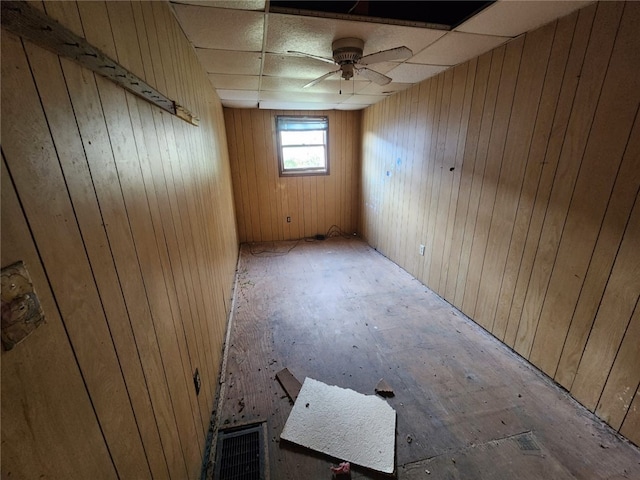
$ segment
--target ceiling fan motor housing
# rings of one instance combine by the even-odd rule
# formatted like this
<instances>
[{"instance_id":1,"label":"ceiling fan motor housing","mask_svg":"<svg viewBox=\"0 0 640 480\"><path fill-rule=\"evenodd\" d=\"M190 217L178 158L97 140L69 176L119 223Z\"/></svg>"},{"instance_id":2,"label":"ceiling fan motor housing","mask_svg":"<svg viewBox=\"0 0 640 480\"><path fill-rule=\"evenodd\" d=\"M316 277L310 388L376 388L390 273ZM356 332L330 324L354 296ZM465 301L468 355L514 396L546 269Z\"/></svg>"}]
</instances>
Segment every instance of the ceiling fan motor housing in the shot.
<instances>
[{"instance_id":1,"label":"ceiling fan motor housing","mask_svg":"<svg viewBox=\"0 0 640 480\"><path fill-rule=\"evenodd\" d=\"M336 40L332 43L333 57L336 63L340 65L347 63L348 64L356 63L362 56L364 45L364 41L356 38L345 38Z\"/></svg>"},{"instance_id":2,"label":"ceiling fan motor housing","mask_svg":"<svg viewBox=\"0 0 640 480\"><path fill-rule=\"evenodd\" d=\"M356 38L345 38L336 40L332 44L333 56L334 60L341 68L342 73L341 77L347 80L353 77L354 71L353 65L359 61L362 56L364 45L364 41Z\"/></svg>"}]
</instances>

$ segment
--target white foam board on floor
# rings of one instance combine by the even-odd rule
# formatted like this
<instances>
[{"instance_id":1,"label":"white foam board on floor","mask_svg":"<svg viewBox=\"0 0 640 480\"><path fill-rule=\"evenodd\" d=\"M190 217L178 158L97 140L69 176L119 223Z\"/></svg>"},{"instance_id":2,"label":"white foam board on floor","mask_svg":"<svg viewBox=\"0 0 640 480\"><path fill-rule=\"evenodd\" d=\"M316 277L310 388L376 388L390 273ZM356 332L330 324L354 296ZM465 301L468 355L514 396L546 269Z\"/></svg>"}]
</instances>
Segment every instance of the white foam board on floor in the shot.
<instances>
[{"instance_id":1,"label":"white foam board on floor","mask_svg":"<svg viewBox=\"0 0 640 480\"><path fill-rule=\"evenodd\" d=\"M395 434L396 412L387 402L373 395L364 395L349 389L328 385L310 378L306 378L280 436L283 439L351 463L386 473L393 473L395 464Z\"/></svg>"}]
</instances>

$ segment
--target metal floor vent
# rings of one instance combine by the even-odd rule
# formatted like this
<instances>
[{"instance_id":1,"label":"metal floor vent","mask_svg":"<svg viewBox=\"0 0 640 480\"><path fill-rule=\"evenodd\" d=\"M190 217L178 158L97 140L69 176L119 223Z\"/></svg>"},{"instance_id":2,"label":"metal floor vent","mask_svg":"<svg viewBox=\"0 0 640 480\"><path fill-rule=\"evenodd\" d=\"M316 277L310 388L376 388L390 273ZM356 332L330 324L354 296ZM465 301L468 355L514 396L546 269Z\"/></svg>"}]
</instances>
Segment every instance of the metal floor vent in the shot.
<instances>
[{"instance_id":1,"label":"metal floor vent","mask_svg":"<svg viewBox=\"0 0 640 480\"><path fill-rule=\"evenodd\" d=\"M215 475L215 480L265 480L264 467L264 449L263 426L259 424L236 429L224 430L219 432L217 449Z\"/></svg>"}]
</instances>

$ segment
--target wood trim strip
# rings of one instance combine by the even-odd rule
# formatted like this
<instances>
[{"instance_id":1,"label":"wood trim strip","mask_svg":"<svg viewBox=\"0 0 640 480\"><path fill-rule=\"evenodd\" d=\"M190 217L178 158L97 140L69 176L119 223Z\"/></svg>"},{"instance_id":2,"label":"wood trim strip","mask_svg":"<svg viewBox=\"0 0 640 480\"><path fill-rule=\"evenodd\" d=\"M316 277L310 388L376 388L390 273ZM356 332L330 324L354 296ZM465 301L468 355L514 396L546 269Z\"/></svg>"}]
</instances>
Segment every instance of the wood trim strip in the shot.
<instances>
[{"instance_id":1,"label":"wood trim strip","mask_svg":"<svg viewBox=\"0 0 640 480\"><path fill-rule=\"evenodd\" d=\"M1 22L2 26L13 33L29 40L38 45L59 55L70 59L84 67L110 80L141 98L190 123L197 126L200 122L197 116L164 95L140 78L129 71L106 55L83 38L77 35L44 13L22 1L1 2Z\"/></svg>"}]
</instances>

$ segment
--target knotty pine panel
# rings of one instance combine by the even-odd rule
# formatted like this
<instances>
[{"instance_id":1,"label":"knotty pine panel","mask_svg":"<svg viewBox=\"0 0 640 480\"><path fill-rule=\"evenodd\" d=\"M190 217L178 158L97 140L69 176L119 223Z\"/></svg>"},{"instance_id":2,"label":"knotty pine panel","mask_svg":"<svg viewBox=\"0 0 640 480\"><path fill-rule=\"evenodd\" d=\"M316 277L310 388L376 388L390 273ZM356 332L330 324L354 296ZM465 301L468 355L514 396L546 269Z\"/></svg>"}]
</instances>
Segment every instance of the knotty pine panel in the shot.
<instances>
[{"instance_id":1,"label":"knotty pine panel","mask_svg":"<svg viewBox=\"0 0 640 480\"><path fill-rule=\"evenodd\" d=\"M360 111L279 111L252 109L234 109L224 108L224 113L229 151L239 238L241 242L288 240L324 234L334 225L349 234L357 232L359 208L359 187ZM279 177L275 123L275 115L326 115L329 120L329 131L328 135L330 174L325 176ZM291 217L291 222L287 223L287 217Z\"/></svg>"},{"instance_id":2,"label":"knotty pine panel","mask_svg":"<svg viewBox=\"0 0 640 480\"><path fill-rule=\"evenodd\" d=\"M22 478L63 475L69 478L199 478L207 428L214 403L238 250L231 179L222 105L166 2L49 2L33 4L201 118L197 128L151 105L73 63L3 31L2 116L13 121L3 122L2 219L3 265L22 259L32 266L36 291L41 292L48 323L11 351L2 353L3 445L21 445L21 449L3 449L2 473ZM203 384L199 396L195 394L192 376L197 367Z\"/></svg>"},{"instance_id":3,"label":"knotty pine panel","mask_svg":"<svg viewBox=\"0 0 640 480\"><path fill-rule=\"evenodd\" d=\"M637 357L638 249L638 132L640 41L634 30L640 15L640 5L635 2L600 2L564 17L366 109L363 113L360 230L366 240L568 389L579 401L628 436L638 415L629 410L638 389ZM419 256L420 244L425 245L425 256Z\"/></svg>"}]
</instances>

